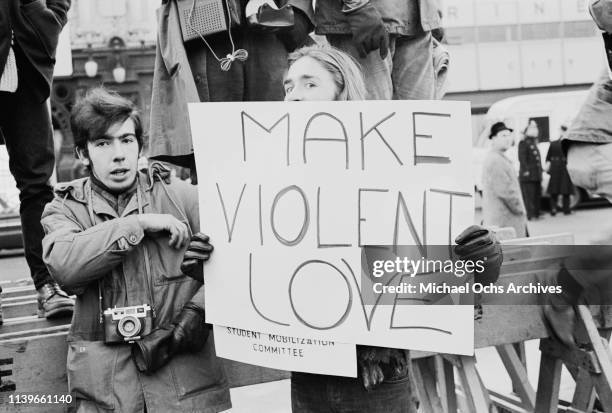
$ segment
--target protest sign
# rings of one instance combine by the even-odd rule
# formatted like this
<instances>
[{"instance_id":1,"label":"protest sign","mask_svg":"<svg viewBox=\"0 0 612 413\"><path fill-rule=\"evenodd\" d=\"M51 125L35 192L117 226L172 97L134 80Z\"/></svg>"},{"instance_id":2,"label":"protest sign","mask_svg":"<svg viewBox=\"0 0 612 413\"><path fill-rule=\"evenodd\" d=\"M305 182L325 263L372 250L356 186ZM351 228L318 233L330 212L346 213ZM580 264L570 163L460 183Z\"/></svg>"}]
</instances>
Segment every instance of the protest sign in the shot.
<instances>
[{"instance_id":1,"label":"protest sign","mask_svg":"<svg viewBox=\"0 0 612 413\"><path fill-rule=\"evenodd\" d=\"M286 370L343 376L357 377L357 358L355 345L341 343L313 338L287 336L214 325L215 346L217 356L255 365Z\"/></svg>"},{"instance_id":2,"label":"protest sign","mask_svg":"<svg viewBox=\"0 0 612 413\"><path fill-rule=\"evenodd\" d=\"M190 104L189 110L199 183L201 227L211 238L216 250L205 268L208 323L289 336L309 337L340 342L464 354L473 354L473 306L414 306L401 304L399 298L392 306L363 303L361 292L361 245L447 245L473 221L473 185L471 167L471 124L468 102L411 101L372 101L364 102L248 102Z\"/></svg>"}]
</instances>

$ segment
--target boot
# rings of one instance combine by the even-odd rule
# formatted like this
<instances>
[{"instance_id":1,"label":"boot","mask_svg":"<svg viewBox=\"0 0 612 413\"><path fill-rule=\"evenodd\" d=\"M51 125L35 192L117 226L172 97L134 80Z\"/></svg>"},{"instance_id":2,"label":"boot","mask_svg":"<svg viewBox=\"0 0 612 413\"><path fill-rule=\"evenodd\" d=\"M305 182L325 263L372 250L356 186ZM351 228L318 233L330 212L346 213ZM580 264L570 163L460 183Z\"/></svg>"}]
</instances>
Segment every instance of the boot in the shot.
<instances>
[{"instance_id":1,"label":"boot","mask_svg":"<svg viewBox=\"0 0 612 413\"><path fill-rule=\"evenodd\" d=\"M51 318L72 316L74 305L74 300L67 293L62 290L56 282L44 284L38 291L38 318Z\"/></svg>"}]
</instances>

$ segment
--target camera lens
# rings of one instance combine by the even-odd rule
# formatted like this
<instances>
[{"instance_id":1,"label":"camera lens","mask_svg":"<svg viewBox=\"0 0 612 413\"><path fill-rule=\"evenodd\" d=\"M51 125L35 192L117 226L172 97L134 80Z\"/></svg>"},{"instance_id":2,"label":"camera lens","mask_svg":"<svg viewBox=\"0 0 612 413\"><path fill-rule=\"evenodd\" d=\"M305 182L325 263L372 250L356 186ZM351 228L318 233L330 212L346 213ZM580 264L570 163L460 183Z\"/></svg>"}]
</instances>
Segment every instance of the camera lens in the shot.
<instances>
[{"instance_id":1,"label":"camera lens","mask_svg":"<svg viewBox=\"0 0 612 413\"><path fill-rule=\"evenodd\" d=\"M139 333L141 329L141 324L137 317L131 316L127 316L119 320L117 327L120 334L125 338L130 338L135 336Z\"/></svg>"}]
</instances>

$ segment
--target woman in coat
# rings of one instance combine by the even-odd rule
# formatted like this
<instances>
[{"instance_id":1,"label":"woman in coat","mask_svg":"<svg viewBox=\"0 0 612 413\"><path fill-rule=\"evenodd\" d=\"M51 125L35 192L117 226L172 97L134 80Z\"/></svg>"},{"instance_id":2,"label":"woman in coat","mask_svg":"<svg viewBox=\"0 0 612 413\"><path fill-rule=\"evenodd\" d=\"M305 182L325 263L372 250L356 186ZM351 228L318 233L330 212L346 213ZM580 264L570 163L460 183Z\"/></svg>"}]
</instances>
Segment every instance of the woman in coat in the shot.
<instances>
[{"instance_id":1,"label":"woman in coat","mask_svg":"<svg viewBox=\"0 0 612 413\"><path fill-rule=\"evenodd\" d=\"M512 130L507 127L502 121L492 125L490 136L491 142L491 148L484 161L482 172L483 194L483 222L485 226L508 227L513 227L518 238L527 236L527 224L526 213L516 172L511 162L505 155L505 151L511 147L513 142Z\"/></svg>"},{"instance_id":2,"label":"woman in coat","mask_svg":"<svg viewBox=\"0 0 612 413\"><path fill-rule=\"evenodd\" d=\"M558 202L558 195L562 196L563 213L567 215L571 213L570 202L570 196L573 192L574 188L567 169L567 160L562 148L560 139L551 143L546 156L546 169L550 176L547 191L550 197L550 203L551 215L556 215ZM561 134L563 135L567 130L567 126L561 126Z\"/></svg>"}]
</instances>

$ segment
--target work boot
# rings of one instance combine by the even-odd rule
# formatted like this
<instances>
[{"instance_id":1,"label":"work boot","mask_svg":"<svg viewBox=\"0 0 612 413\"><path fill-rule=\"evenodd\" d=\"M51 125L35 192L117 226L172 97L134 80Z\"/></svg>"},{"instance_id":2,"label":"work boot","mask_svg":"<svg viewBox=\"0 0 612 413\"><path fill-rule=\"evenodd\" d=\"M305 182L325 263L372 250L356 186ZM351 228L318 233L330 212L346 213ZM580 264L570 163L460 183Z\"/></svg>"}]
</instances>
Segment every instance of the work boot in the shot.
<instances>
[{"instance_id":1,"label":"work boot","mask_svg":"<svg viewBox=\"0 0 612 413\"><path fill-rule=\"evenodd\" d=\"M38 292L38 318L52 318L68 316L72 316L74 305L74 301L67 293L60 289L59 285L54 282L45 284L37 290Z\"/></svg>"}]
</instances>

